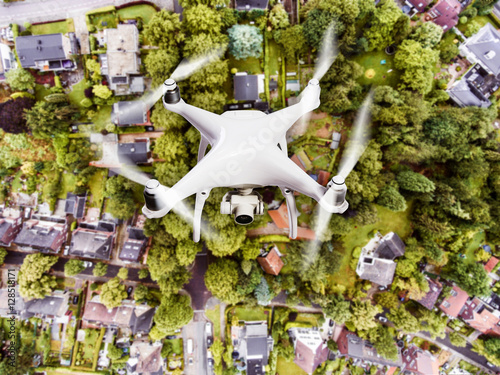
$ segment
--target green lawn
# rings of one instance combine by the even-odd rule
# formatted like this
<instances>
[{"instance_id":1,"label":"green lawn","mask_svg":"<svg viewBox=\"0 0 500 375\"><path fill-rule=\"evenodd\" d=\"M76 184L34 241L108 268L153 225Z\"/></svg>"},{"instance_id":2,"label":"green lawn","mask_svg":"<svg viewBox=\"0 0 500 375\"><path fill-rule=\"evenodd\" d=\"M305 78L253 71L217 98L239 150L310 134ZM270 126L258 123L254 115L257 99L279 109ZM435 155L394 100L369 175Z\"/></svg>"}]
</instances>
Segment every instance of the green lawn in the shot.
<instances>
[{"instance_id":1,"label":"green lawn","mask_svg":"<svg viewBox=\"0 0 500 375\"><path fill-rule=\"evenodd\" d=\"M295 375L306 375L308 374L304 371L292 361L288 362L281 357L279 355L278 358L276 371L278 374Z\"/></svg>"},{"instance_id":2,"label":"green lawn","mask_svg":"<svg viewBox=\"0 0 500 375\"><path fill-rule=\"evenodd\" d=\"M213 325L213 329L214 337L219 337L220 339L220 332L221 328L220 321L220 305L215 305L217 306L213 309L206 309L205 314L210 321L211 319L211 321Z\"/></svg>"},{"instance_id":3,"label":"green lawn","mask_svg":"<svg viewBox=\"0 0 500 375\"><path fill-rule=\"evenodd\" d=\"M367 244L370 238L368 234L374 230L382 230L383 235L392 231L398 234L403 240L411 234L410 215L412 203L409 201L407 210L403 212L393 212L386 208L376 204L379 220L374 224L357 227L350 234L342 239L343 245L343 258L342 263L338 272L330 278L331 282L349 287L355 284L356 278L355 271L350 268L349 264L352 258L352 252L355 247L361 247Z\"/></svg>"},{"instance_id":4,"label":"green lawn","mask_svg":"<svg viewBox=\"0 0 500 375\"><path fill-rule=\"evenodd\" d=\"M485 233L486 232L482 231L474 234L470 240L470 241L465 251L466 257L465 262L470 264L475 263L475 259L474 254L475 250L478 249L479 246L484 243L485 239Z\"/></svg>"},{"instance_id":5,"label":"green lawn","mask_svg":"<svg viewBox=\"0 0 500 375\"><path fill-rule=\"evenodd\" d=\"M230 54L229 63L229 69L236 68L238 69L238 72L245 72L245 71L249 74L263 74L262 69L260 64L260 60L256 58L249 58L242 60L237 60L232 56Z\"/></svg>"},{"instance_id":6,"label":"green lawn","mask_svg":"<svg viewBox=\"0 0 500 375\"><path fill-rule=\"evenodd\" d=\"M69 192L73 192L76 186L76 177L74 174L70 173L63 173L62 176L62 188L61 193L60 193L58 198L61 199L66 199L67 193Z\"/></svg>"},{"instance_id":7,"label":"green lawn","mask_svg":"<svg viewBox=\"0 0 500 375\"><path fill-rule=\"evenodd\" d=\"M50 89L47 89L43 86L45 85L36 84L35 87L35 97L37 101L41 101L45 98L44 97L50 94Z\"/></svg>"},{"instance_id":8,"label":"green lawn","mask_svg":"<svg viewBox=\"0 0 500 375\"><path fill-rule=\"evenodd\" d=\"M238 306L234 308L234 313L238 316L239 320L246 321L267 321L269 316L265 313L263 308L246 308Z\"/></svg>"},{"instance_id":9,"label":"green lawn","mask_svg":"<svg viewBox=\"0 0 500 375\"><path fill-rule=\"evenodd\" d=\"M55 34L60 33L64 34L74 30L74 25L72 19L68 19L68 20L57 22L48 23L36 25L32 25L31 31L33 35L49 34ZM72 29L69 28L72 27Z\"/></svg>"},{"instance_id":10,"label":"green lawn","mask_svg":"<svg viewBox=\"0 0 500 375\"><path fill-rule=\"evenodd\" d=\"M105 128L106 124L111 123L111 116L112 106L101 106L96 115L92 118L92 122L94 123L95 127L94 131L99 131Z\"/></svg>"},{"instance_id":11,"label":"green lawn","mask_svg":"<svg viewBox=\"0 0 500 375\"><path fill-rule=\"evenodd\" d=\"M320 314L298 313L297 318L296 317L295 322L299 322L310 323L313 327L317 327L319 325L318 323L318 319L323 315L321 314Z\"/></svg>"},{"instance_id":12,"label":"green lawn","mask_svg":"<svg viewBox=\"0 0 500 375\"><path fill-rule=\"evenodd\" d=\"M88 333L90 337L89 339L86 335L85 340L87 342L91 344L81 343L79 344L83 346L83 356L84 360L90 360L90 362L92 362L94 357L94 351L96 350L95 346L99 336L99 330L95 329L90 329Z\"/></svg>"},{"instance_id":13,"label":"green lawn","mask_svg":"<svg viewBox=\"0 0 500 375\"><path fill-rule=\"evenodd\" d=\"M353 60L362 66L365 72L369 69L373 69L375 72L375 76L370 79L363 74L358 80L360 84L367 85L371 84L376 86L383 85L388 85L394 87L396 86L399 80L400 72L394 69L393 63L394 55L390 56L383 51L372 51L356 57ZM386 64L382 65L381 61L386 59ZM393 69L393 72L388 73L389 69Z\"/></svg>"},{"instance_id":14,"label":"green lawn","mask_svg":"<svg viewBox=\"0 0 500 375\"><path fill-rule=\"evenodd\" d=\"M92 196L92 202L91 206L94 207L100 208L102 205L104 197L105 184L107 179L107 169L100 169L90 178L89 183L89 189Z\"/></svg>"},{"instance_id":15,"label":"green lawn","mask_svg":"<svg viewBox=\"0 0 500 375\"><path fill-rule=\"evenodd\" d=\"M80 105L81 101L85 98L84 90L89 87L91 87L91 83L84 79L72 86L72 90L69 94L68 96L71 104L80 107L78 108L82 108L81 103Z\"/></svg>"},{"instance_id":16,"label":"green lawn","mask_svg":"<svg viewBox=\"0 0 500 375\"><path fill-rule=\"evenodd\" d=\"M153 6L146 4L141 4L139 5L134 5L123 8L117 10L117 15L123 19L135 19L141 17L145 25L148 23L156 12L156 10Z\"/></svg>"},{"instance_id":17,"label":"green lawn","mask_svg":"<svg viewBox=\"0 0 500 375\"><path fill-rule=\"evenodd\" d=\"M115 11L106 11L108 12L97 13L88 15L91 22L97 29L101 30L107 28L116 28L118 23L117 17Z\"/></svg>"},{"instance_id":18,"label":"green lawn","mask_svg":"<svg viewBox=\"0 0 500 375\"><path fill-rule=\"evenodd\" d=\"M492 23L492 24L496 29L496 27L492 21L488 16L481 16L480 15L468 20L469 21L465 24L458 23L457 27L459 29L463 34L467 28L468 24L470 24L470 22L475 21L480 24L481 28L482 27L488 23Z\"/></svg>"},{"instance_id":19,"label":"green lawn","mask_svg":"<svg viewBox=\"0 0 500 375\"><path fill-rule=\"evenodd\" d=\"M270 38L269 43L269 73L270 75L274 75L279 74L279 72L281 65L278 60L278 58L280 55L280 48L276 42Z\"/></svg>"},{"instance_id":20,"label":"green lawn","mask_svg":"<svg viewBox=\"0 0 500 375\"><path fill-rule=\"evenodd\" d=\"M166 343L167 341L172 343L172 348L174 353L176 353L176 355L182 355L183 351L183 340L179 338L180 339L177 339L165 340Z\"/></svg>"}]
</instances>

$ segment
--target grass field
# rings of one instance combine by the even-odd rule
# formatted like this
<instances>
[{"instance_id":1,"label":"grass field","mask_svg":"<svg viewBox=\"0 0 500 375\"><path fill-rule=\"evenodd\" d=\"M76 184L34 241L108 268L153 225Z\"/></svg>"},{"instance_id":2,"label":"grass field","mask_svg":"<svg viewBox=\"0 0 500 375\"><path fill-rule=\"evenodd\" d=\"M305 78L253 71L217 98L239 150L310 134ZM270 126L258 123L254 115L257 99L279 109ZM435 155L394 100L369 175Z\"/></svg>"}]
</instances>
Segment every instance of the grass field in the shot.
<instances>
[{"instance_id":1,"label":"grass field","mask_svg":"<svg viewBox=\"0 0 500 375\"><path fill-rule=\"evenodd\" d=\"M92 118L92 122L94 123L95 127L94 131L99 131L105 128L106 124L111 123L111 115L112 107L110 106L101 106L96 115Z\"/></svg>"},{"instance_id":2,"label":"grass field","mask_svg":"<svg viewBox=\"0 0 500 375\"><path fill-rule=\"evenodd\" d=\"M394 87L396 86L399 80L400 73L395 69L393 63L394 55L390 56L383 51L372 51L356 57L353 60L362 66L364 70L373 69L375 73L372 79L367 78L364 74L358 79L359 83L365 85L373 85L377 86L382 85L388 85ZM386 64L382 65L381 61L386 59ZM392 72L388 73L392 68Z\"/></svg>"},{"instance_id":3,"label":"grass field","mask_svg":"<svg viewBox=\"0 0 500 375\"><path fill-rule=\"evenodd\" d=\"M484 243L485 239L485 233L486 232L482 231L474 234L469 243L465 251L466 257L465 262L469 264L475 263L475 259L474 254L475 250L478 249L479 246Z\"/></svg>"},{"instance_id":4,"label":"grass field","mask_svg":"<svg viewBox=\"0 0 500 375\"><path fill-rule=\"evenodd\" d=\"M463 34L466 30L468 25L473 21L477 22L481 27L482 27L488 23L492 23L492 24L496 29L496 27L488 16L481 16L479 15L471 19L465 24L458 23L457 27Z\"/></svg>"},{"instance_id":5,"label":"grass field","mask_svg":"<svg viewBox=\"0 0 500 375\"><path fill-rule=\"evenodd\" d=\"M92 202L91 206L94 207L100 208L102 205L104 197L105 184L107 179L107 169L100 169L90 178L89 183L89 188L92 195Z\"/></svg>"},{"instance_id":6,"label":"grass field","mask_svg":"<svg viewBox=\"0 0 500 375\"><path fill-rule=\"evenodd\" d=\"M70 173L63 173L62 176L62 188L61 193L60 193L58 198L61 199L66 199L67 193L69 192L73 192L76 186L76 177L74 174Z\"/></svg>"},{"instance_id":7,"label":"grass field","mask_svg":"<svg viewBox=\"0 0 500 375\"><path fill-rule=\"evenodd\" d=\"M153 6L146 4L141 4L139 5L134 5L122 8L117 10L116 14L123 19L135 19L141 17L144 23L147 24L151 19L156 12L156 10Z\"/></svg>"},{"instance_id":8,"label":"grass field","mask_svg":"<svg viewBox=\"0 0 500 375\"><path fill-rule=\"evenodd\" d=\"M37 84L35 86L35 97L37 101L41 101L45 98L44 97L50 94L50 89L46 89L43 85Z\"/></svg>"},{"instance_id":9,"label":"grass field","mask_svg":"<svg viewBox=\"0 0 500 375\"><path fill-rule=\"evenodd\" d=\"M249 58L242 60L237 60L232 56L230 54L229 63L229 69L236 68L238 69L238 72L245 72L245 71L249 74L263 74L262 69L260 65L260 60L256 58Z\"/></svg>"},{"instance_id":10,"label":"grass field","mask_svg":"<svg viewBox=\"0 0 500 375\"><path fill-rule=\"evenodd\" d=\"M214 337L219 337L220 339L220 327L221 329L220 320L220 306L218 305L213 309L206 309L205 314L209 320L211 320L213 325L213 329Z\"/></svg>"},{"instance_id":11,"label":"grass field","mask_svg":"<svg viewBox=\"0 0 500 375\"><path fill-rule=\"evenodd\" d=\"M238 316L239 320L246 321L267 321L268 319L268 314L265 314L265 310L262 308L246 308L238 306L233 309L234 313Z\"/></svg>"},{"instance_id":12,"label":"grass field","mask_svg":"<svg viewBox=\"0 0 500 375\"><path fill-rule=\"evenodd\" d=\"M277 366L276 372L279 374L294 375L306 375L308 374L304 371L292 361L288 362L283 359L282 357L278 357Z\"/></svg>"},{"instance_id":13,"label":"grass field","mask_svg":"<svg viewBox=\"0 0 500 375\"><path fill-rule=\"evenodd\" d=\"M180 339L177 339L165 340L172 343L172 347L173 351L176 355L182 355L183 351L183 340L179 338Z\"/></svg>"},{"instance_id":14,"label":"grass field","mask_svg":"<svg viewBox=\"0 0 500 375\"><path fill-rule=\"evenodd\" d=\"M58 22L54 22L36 25L32 25L31 31L33 35L50 34L55 34L60 33L64 34L70 32L74 32L74 26L73 19L69 19L67 20Z\"/></svg>"},{"instance_id":15,"label":"grass field","mask_svg":"<svg viewBox=\"0 0 500 375\"><path fill-rule=\"evenodd\" d=\"M72 104L80 108L82 108L81 102L85 97L84 90L92 85L91 84L90 82L84 79L72 86L72 90L69 94L68 96L71 104Z\"/></svg>"},{"instance_id":16,"label":"grass field","mask_svg":"<svg viewBox=\"0 0 500 375\"><path fill-rule=\"evenodd\" d=\"M279 74L279 72L281 65L278 60L278 58L280 55L280 49L278 45L273 39L269 40L269 73L270 75L274 75Z\"/></svg>"},{"instance_id":17,"label":"grass field","mask_svg":"<svg viewBox=\"0 0 500 375\"><path fill-rule=\"evenodd\" d=\"M89 16L91 22L97 29L101 30L107 28L116 28L118 23L117 17L115 11L110 11L106 12L91 14Z\"/></svg>"},{"instance_id":18,"label":"grass field","mask_svg":"<svg viewBox=\"0 0 500 375\"><path fill-rule=\"evenodd\" d=\"M376 205L379 219L375 224L356 227L349 236L345 236L342 240L343 244L343 249L335 249L344 253L342 263L338 272L330 277L330 281L334 284L339 284L348 287L354 285L356 278L355 271L350 268L349 264L352 258L352 252L356 246L363 247L369 240L369 233L375 230L383 230L383 235L392 231L398 234L403 240L408 237L411 232L410 218L409 217L411 210L412 203L410 202L406 211L402 212L393 212L381 206Z\"/></svg>"}]
</instances>

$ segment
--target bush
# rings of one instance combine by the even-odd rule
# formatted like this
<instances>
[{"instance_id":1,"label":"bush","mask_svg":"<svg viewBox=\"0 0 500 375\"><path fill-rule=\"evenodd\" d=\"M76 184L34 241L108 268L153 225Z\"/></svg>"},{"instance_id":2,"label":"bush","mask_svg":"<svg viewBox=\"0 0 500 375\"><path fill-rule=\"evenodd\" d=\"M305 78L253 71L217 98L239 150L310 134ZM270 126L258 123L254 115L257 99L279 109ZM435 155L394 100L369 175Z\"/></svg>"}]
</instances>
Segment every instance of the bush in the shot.
<instances>
[{"instance_id":1,"label":"bush","mask_svg":"<svg viewBox=\"0 0 500 375\"><path fill-rule=\"evenodd\" d=\"M458 66L455 68L456 72L460 72L462 69L462 67L460 66Z\"/></svg>"}]
</instances>

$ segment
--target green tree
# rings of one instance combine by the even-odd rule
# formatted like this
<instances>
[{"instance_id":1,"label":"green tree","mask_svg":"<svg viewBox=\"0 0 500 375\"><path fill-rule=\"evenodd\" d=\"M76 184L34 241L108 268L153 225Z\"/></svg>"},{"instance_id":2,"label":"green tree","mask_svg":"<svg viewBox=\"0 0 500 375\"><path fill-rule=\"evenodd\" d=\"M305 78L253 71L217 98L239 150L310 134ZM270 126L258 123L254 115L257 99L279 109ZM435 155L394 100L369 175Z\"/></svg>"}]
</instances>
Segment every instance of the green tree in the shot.
<instances>
[{"instance_id":1,"label":"green tree","mask_svg":"<svg viewBox=\"0 0 500 375\"><path fill-rule=\"evenodd\" d=\"M160 50L152 50L145 56L144 62L146 69L148 73L152 79L152 85L156 87L160 85L170 76L174 69L179 63L179 55L178 51L174 49L170 50L158 49Z\"/></svg>"},{"instance_id":2,"label":"green tree","mask_svg":"<svg viewBox=\"0 0 500 375\"><path fill-rule=\"evenodd\" d=\"M253 260L257 258L262 248L262 244L258 241L256 240L252 240L247 238L243 243L240 248L242 254L244 259L247 260Z\"/></svg>"},{"instance_id":3,"label":"green tree","mask_svg":"<svg viewBox=\"0 0 500 375\"><path fill-rule=\"evenodd\" d=\"M390 309L394 309L398 307L399 303L397 295L391 292L385 292L381 293L375 294L374 298L377 303L385 308Z\"/></svg>"},{"instance_id":4,"label":"green tree","mask_svg":"<svg viewBox=\"0 0 500 375\"><path fill-rule=\"evenodd\" d=\"M457 332L453 332L449 334L450 343L453 345L457 347L465 347L467 343L467 341L462 335Z\"/></svg>"},{"instance_id":5,"label":"green tree","mask_svg":"<svg viewBox=\"0 0 500 375\"><path fill-rule=\"evenodd\" d=\"M434 183L430 180L424 176L418 173L411 171L403 171L398 174L396 178L398 183L401 188L411 192L415 192L426 193L434 191L435 187Z\"/></svg>"},{"instance_id":6,"label":"green tree","mask_svg":"<svg viewBox=\"0 0 500 375\"><path fill-rule=\"evenodd\" d=\"M349 322L353 328L354 326L357 331L367 331L378 326L375 320L376 315L382 312L381 306L371 304L370 301L366 301L362 302L358 301L354 301L351 305L351 310L352 314Z\"/></svg>"},{"instance_id":7,"label":"green tree","mask_svg":"<svg viewBox=\"0 0 500 375\"><path fill-rule=\"evenodd\" d=\"M135 209L135 204L133 194L134 183L121 176L110 177L106 182L105 194L110 198L108 202L108 210L115 218L122 219L127 219L133 216Z\"/></svg>"},{"instance_id":8,"label":"green tree","mask_svg":"<svg viewBox=\"0 0 500 375\"><path fill-rule=\"evenodd\" d=\"M120 268L116 276L122 280L124 280L128 278L128 269L124 267Z\"/></svg>"},{"instance_id":9,"label":"green tree","mask_svg":"<svg viewBox=\"0 0 500 375\"><path fill-rule=\"evenodd\" d=\"M69 122L77 111L74 107L63 104L48 103L44 101L39 101L29 110L25 110L25 116L26 122L35 138L49 139L55 136L61 135L64 136L68 133Z\"/></svg>"},{"instance_id":10,"label":"green tree","mask_svg":"<svg viewBox=\"0 0 500 375\"><path fill-rule=\"evenodd\" d=\"M286 29L290 25L288 13L287 12L284 8L282 4L276 4L271 10L269 14L269 22L271 25L273 30L282 29Z\"/></svg>"},{"instance_id":11,"label":"green tree","mask_svg":"<svg viewBox=\"0 0 500 375\"><path fill-rule=\"evenodd\" d=\"M111 97L113 93L112 92L107 86L101 84L93 86L93 94L98 97L103 99L107 99Z\"/></svg>"},{"instance_id":12,"label":"green tree","mask_svg":"<svg viewBox=\"0 0 500 375\"><path fill-rule=\"evenodd\" d=\"M440 54L440 58L443 62L447 63L449 62L459 54L459 49L457 44L447 42L446 40L442 40L438 46Z\"/></svg>"},{"instance_id":13,"label":"green tree","mask_svg":"<svg viewBox=\"0 0 500 375\"><path fill-rule=\"evenodd\" d=\"M19 293L24 299L43 298L51 293L53 289L57 286L57 282L55 280L55 276L50 276L46 274L50 269L59 259L55 256L47 256L40 253L27 255L22 264L18 274Z\"/></svg>"},{"instance_id":14,"label":"green tree","mask_svg":"<svg viewBox=\"0 0 500 375\"><path fill-rule=\"evenodd\" d=\"M408 310L407 311L403 305L398 308L394 308L389 311L391 312L387 314L387 318L391 321L398 330L401 330L407 333L414 333L420 331L420 325L418 319L412 314Z\"/></svg>"},{"instance_id":15,"label":"green tree","mask_svg":"<svg viewBox=\"0 0 500 375\"><path fill-rule=\"evenodd\" d=\"M96 263L93 269L93 275L97 277L101 277L106 275L107 274L108 266L107 264L101 262L97 262L99 263Z\"/></svg>"},{"instance_id":16,"label":"green tree","mask_svg":"<svg viewBox=\"0 0 500 375\"><path fill-rule=\"evenodd\" d=\"M261 56L263 39L262 35L257 27L248 25L235 25L228 29L229 39L229 52L238 60L242 60L251 57L257 58Z\"/></svg>"},{"instance_id":17,"label":"green tree","mask_svg":"<svg viewBox=\"0 0 500 375\"><path fill-rule=\"evenodd\" d=\"M380 190L380 193L377 199L377 203L395 212L406 211L407 207L405 198L400 194L398 190L391 186L387 185Z\"/></svg>"},{"instance_id":18,"label":"green tree","mask_svg":"<svg viewBox=\"0 0 500 375\"><path fill-rule=\"evenodd\" d=\"M284 53L285 59L291 63L295 63L299 57L301 55L306 52L306 41L303 29L301 25L295 25L284 29L275 31L274 36L275 40L279 43L282 48Z\"/></svg>"},{"instance_id":19,"label":"green tree","mask_svg":"<svg viewBox=\"0 0 500 375\"><path fill-rule=\"evenodd\" d=\"M323 311L325 315L330 318L338 324L342 324L351 319L351 315L350 308L350 302L345 300L341 294L332 298L330 302L323 307Z\"/></svg>"},{"instance_id":20,"label":"green tree","mask_svg":"<svg viewBox=\"0 0 500 375\"><path fill-rule=\"evenodd\" d=\"M431 22L426 22L421 26L416 28L412 34L411 34L410 38L420 43L423 48L434 48L440 41L443 33L443 29L435 23Z\"/></svg>"},{"instance_id":21,"label":"green tree","mask_svg":"<svg viewBox=\"0 0 500 375\"><path fill-rule=\"evenodd\" d=\"M433 341L436 337L445 338L445 331L448 319L446 316L441 316L441 314L425 309L425 312L422 308L420 317L421 329L429 332Z\"/></svg>"},{"instance_id":22,"label":"green tree","mask_svg":"<svg viewBox=\"0 0 500 375\"><path fill-rule=\"evenodd\" d=\"M395 361L398 359L398 349L394 340L394 338L387 327L379 325L373 330L369 331L368 335L369 339L373 344L378 354L387 359Z\"/></svg>"},{"instance_id":23,"label":"green tree","mask_svg":"<svg viewBox=\"0 0 500 375\"><path fill-rule=\"evenodd\" d=\"M398 20L403 13L393 0L382 0L375 9L370 29L365 34L365 35L369 41L371 50L376 49L381 50L394 43L394 28Z\"/></svg>"},{"instance_id":24,"label":"green tree","mask_svg":"<svg viewBox=\"0 0 500 375\"><path fill-rule=\"evenodd\" d=\"M221 29L221 14L215 9L204 4L200 4L186 9L183 13L184 20L182 21L186 24L186 29L190 31L190 33L195 34L205 33L212 34L219 34Z\"/></svg>"},{"instance_id":25,"label":"green tree","mask_svg":"<svg viewBox=\"0 0 500 375\"><path fill-rule=\"evenodd\" d=\"M179 19L179 15L162 9L161 11L154 14L149 23L145 25L143 32L146 39L153 45L159 46L162 49L168 50L173 47L177 47L178 44L184 40L184 35L181 29L181 23Z\"/></svg>"},{"instance_id":26,"label":"green tree","mask_svg":"<svg viewBox=\"0 0 500 375\"><path fill-rule=\"evenodd\" d=\"M120 278L116 277L101 286L100 302L102 303L109 309L120 306L123 299L127 298L127 293L125 289L125 285L121 284L119 279Z\"/></svg>"},{"instance_id":27,"label":"green tree","mask_svg":"<svg viewBox=\"0 0 500 375\"><path fill-rule=\"evenodd\" d=\"M197 253L199 253L202 249L201 243L195 243L191 239L187 240L182 240L178 242L176 249L176 256L180 266L187 266L193 263L195 259Z\"/></svg>"},{"instance_id":28,"label":"green tree","mask_svg":"<svg viewBox=\"0 0 500 375\"><path fill-rule=\"evenodd\" d=\"M143 301L147 299L149 295L149 290L145 285L141 284L138 284L134 291L134 300L139 301Z\"/></svg>"},{"instance_id":29,"label":"green tree","mask_svg":"<svg viewBox=\"0 0 500 375\"><path fill-rule=\"evenodd\" d=\"M150 333L150 337L154 340L158 340L173 332L177 329L187 324L193 317L193 311L190 305L190 300L188 296L182 295L176 295L175 294L168 296L163 296L161 303L156 312L154 318L155 325Z\"/></svg>"},{"instance_id":30,"label":"green tree","mask_svg":"<svg viewBox=\"0 0 500 375\"><path fill-rule=\"evenodd\" d=\"M481 29L481 25L477 21L473 20L472 21L468 23L467 27L464 33L465 36L470 37L475 34Z\"/></svg>"},{"instance_id":31,"label":"green tree","mask_svg":"<svg viewBox=\"0 0 500 375\"><path fill-rule=\"evenodd\" d=\"M215 262L210 264L205 275L205 284L212 294L220 300L229 304L234 304L242 300L243 297L235 290L239 280L238 271L238 265L235 261L228 259L219 259Z\"/></svg>"},{"instance_id":32,"label":"green tree","mask_svg":"<svg viewBox=\"0 0 500 375\"><path fill-rule=\"evenodd\" d=\"M119 348L112 344L111 343L108 347L107 356L112 360L117 360L121 358L123 354L123 349Z\"/></svg>"},{"instance_id":33,"label":"green tree","mask_svg":"<svg viewBox=\"0 0 500 375\"><path fill-rule=\"evenodd\" d=\"M144 279L148 277L149 275L149 273L148 269L141 269L138 273L139 279Z\"/></svg>"},{"instance_id":34,"label":"green tree","mask_svg":"<svg viewBox=\"0 0 500 375\"><path fill-rule=\"evenodd\" d=\"M265 278L261 276L261 282L257 286L254 292L257 299L259 305L267 306L270 302L272 297L270 289L268 284Z\"/></svg>"},{"instance_id":35,"label":"green tree","mask_svg":"<svg viewBox=\"0 0 500 375\"><path fill-rule=\"evenodd\" d=\"M7 250L4 248L0 248L0 265L3 265L5 261L5 258L8 254Z\"/></svg>"},{"instance_id":36,"label":"green tree","mask_svg":"<svg viewBox=\"0 0 500 375\"><path fill-rule=\"evenodd\" d=\"M490 281L486 272L482 264L476 263L467 263L457 255L449 258L448 263L444 269L444 273L446 277L454 281L464 290L470 295L481 296L486 296L490 294L489 282Z\"/></svg>"},{"instance_id":37,"label":"green tree","mask_svg":"<svg viewBox=\"0 0 500 375\"><path fill-rule=\"evenodd\" d=\"M71 277L76 275L82 272L85 268L83 261L75 259L70 259L64 266L64 270L65 276Z\"/></svg>"},{"instance_id":38,"label":"green tree","mask_svg":"<svg viewBox=\"0 0 500 375\"><path fill-rule=\"evenodd\" d=\"M6 72L5 75L6 83L10 86L12 90L19 91L24 91L35 88L35 77L28 72L30 71L20 68L15 68L17 69L12 69Z\"/></svg>"}]
</instances>

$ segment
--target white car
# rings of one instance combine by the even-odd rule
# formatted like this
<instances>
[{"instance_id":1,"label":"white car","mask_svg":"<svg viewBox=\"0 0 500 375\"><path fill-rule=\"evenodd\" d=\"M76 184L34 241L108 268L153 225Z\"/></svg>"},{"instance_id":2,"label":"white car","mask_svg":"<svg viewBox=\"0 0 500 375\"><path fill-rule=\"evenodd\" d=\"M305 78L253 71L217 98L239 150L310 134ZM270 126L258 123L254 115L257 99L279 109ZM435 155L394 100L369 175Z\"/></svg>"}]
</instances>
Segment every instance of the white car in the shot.
<instances>
[{"instance_id":1,"label":"white car","mask_svg":"<svg viewBox=\"0 0 500 375\"><path fill-rule=\"evenodd\" d=\"M388 322L388 319L387 318L383 316L379 316L378 318L380 322Z\"/></svg>"},{"instance_id":2,"label":"white car","mask_svg":"<svg viewBox=\"0 0 500 375\"><path fill-rule=\"evenodd\" d=\"M193 358L191 357L189 357L188 361L188 365L190 365L190 366L194 364Z\"/></svg>"},{"instance_id":3,"label":"white car","mask_svg":"<svg viewBox=\"0 0 500 375\"><path fill-rule=\"evenodd\" d=\"M212 324L209 322L207 322L205 326L206 329L206 333L209 337L212 333Z\"/></svg>"}]
</instances>

